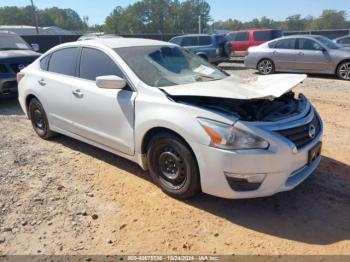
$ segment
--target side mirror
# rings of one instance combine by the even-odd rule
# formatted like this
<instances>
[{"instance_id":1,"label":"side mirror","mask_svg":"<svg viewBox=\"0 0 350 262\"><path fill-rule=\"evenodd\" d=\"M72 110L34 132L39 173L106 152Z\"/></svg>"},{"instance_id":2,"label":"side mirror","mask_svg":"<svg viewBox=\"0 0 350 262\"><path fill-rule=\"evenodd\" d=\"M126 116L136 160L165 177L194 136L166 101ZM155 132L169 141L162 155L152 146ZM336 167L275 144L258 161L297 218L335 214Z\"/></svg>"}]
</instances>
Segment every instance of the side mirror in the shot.
<instances>
[{"instance_id":1,"label":"side mirror","mask_svg":"<svg viewBox=\"0 0 350 262\"><path fill-rule=\"evenodd\" d=\"M100 76L96 78L96 84L99 88L108 89L123 89L127 84L127 82L123 79L117 76L113 75L108 75L110 76Z\"/></svg>"},{"instance_id":2,"label":"side mirror","mask_svg":"<svg viewBox=\"0 0 350 262\"><path fill-rule=\"evenodd\" d=\"M327 49L323 47L321 47L320 50L321 51L324 53L327 52Z\"/></svg>"},{"instance_id":3,"label":"side mirror","mask_svg":"<svg viewBox=\"0 0 350 262\"><path fill-rule=\"evenodd\" d=\"M31 46L34 51L38 52L40 49L40 48L39 44L33 43L32 42Z\"/></svg>"}]
</instances>

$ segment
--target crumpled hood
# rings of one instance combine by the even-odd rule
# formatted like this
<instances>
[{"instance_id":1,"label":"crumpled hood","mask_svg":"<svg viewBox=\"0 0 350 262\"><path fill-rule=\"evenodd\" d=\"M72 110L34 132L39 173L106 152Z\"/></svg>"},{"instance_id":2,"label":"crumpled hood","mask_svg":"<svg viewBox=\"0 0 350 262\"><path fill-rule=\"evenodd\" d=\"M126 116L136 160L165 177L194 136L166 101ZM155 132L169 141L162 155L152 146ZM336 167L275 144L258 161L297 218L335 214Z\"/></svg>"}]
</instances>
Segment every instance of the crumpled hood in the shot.
<instances>
[{"instance_id":1,"label":"crumpled hood","mask_svg":"<svg viewBox=\"0 0 350 262\"><path fill-rule=\"evenodd\" d=\"M235 76L231 76L221 80L205 82L199 82L178 86L174 86L162 87L163 90L170 95L175 96L195 96L240 99L260 99L264 98L271 99L277 98L288 92L307 78L307 75L303 74L274 74L276 75L259 76L246 79L242 79Z\"/></svg>"},{"instance_id":2,"label":"crumpled hood","mask_svg":"<svg viewBox=\"0 0 350 262\"><path fill-rule=\"evenodd\" d=\"M9 50L1 51L0 49L0 59L4 59L20 57L39 57L40 55L40 54L31 50Z\"/></svg>"}]
</instances>

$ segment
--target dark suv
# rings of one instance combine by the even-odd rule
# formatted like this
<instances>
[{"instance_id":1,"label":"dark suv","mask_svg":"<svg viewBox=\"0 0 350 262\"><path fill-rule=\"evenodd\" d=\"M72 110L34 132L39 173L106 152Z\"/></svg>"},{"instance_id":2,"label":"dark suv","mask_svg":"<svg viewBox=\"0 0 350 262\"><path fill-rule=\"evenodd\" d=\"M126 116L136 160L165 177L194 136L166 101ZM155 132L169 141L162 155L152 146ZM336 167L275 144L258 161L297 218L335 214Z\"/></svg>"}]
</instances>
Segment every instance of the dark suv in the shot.
<instances>
[{"instance_id":1,"label":"dark suv","mask_svg":"<svg viewBox=\"0 0 350 262\"><path fill-rule=\"evenodd\" d=\"M16 96L18 92L17 87L16 74L25 67L31 63L41 55L32 49L38 49L38 46L33 44L33 47L29 46L20 36L12 32L4 31L0 31L0 97L9 96Z\"/></svg>"},{"instance_id":2,"label":"dark suv","mask_svg":"<svg viewBox=\"0 0 350 262\"><path fill-rule=\"evenodd\" d=\"M226 45L227 41L224 35L216 35L198 34L196 35L185 35L172 38L169 42L176 44L183 47L187 49L193 53L200 56L211 63L216 64L229 60L229 53L230 55L229 45Z\"/></svg>"}]
</instances>

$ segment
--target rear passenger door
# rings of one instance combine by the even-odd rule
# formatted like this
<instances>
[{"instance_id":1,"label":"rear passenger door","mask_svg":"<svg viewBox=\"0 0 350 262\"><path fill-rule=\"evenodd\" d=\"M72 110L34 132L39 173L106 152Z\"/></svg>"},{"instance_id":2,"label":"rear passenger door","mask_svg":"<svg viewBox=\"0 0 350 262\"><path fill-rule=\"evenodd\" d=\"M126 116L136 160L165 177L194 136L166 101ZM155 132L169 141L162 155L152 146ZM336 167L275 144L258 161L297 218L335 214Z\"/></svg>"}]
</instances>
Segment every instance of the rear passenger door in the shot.
<instances>
[{"instance_id":1,"label":"rear passenger door","mask_svg":"<svg viewBox=\"0 0 350 262\"><path fill-rule=\"evenodd\" d=\"M113 75L126 79L123 73L111 56L101 50L84 46L81 50L80 65L78 71L78 78L75 79L72 85L73 98L72 107L72 113L75 131L79 135L92 141L103 145L108 148L130 155L134 155L134 102L137 92L133 92L129 86L123 89L105 89L99 88L96 84L96 77L100 76Z\"/></svg>"},{"instance_id":2,"label":"rear passenger door","mask_svg":"<svg viewBox=\"0 0 350 262\"><path fill-rule=\"evenodd\" d=\"M272 51L272 58L274 63L277 70L281 70L292 71L296 69L295 64L297 51L296 48L296 39L294 38L288 38L284 39L278 40L271 45L270 44L270 48L274 49Z\"/></svg>"},{"instance_id":3,"label":"rear passenger door","mask_svg":"<svg viewBox=\"0 0 350 262\"><path fill-rule=\"evenodd\" d=\"M40 90L40 94L45 98L41 101L48 115L50 125L54 128L70 131L73 129L72 120L72 109L71 105L72 99L71 87L75 77L76 72L77 60L79 51L77 47L72 47L68 48L65 48L55 51L41 60L41 70L40 75L36 76L37 78L38 87Z\"/></svg>"}]
</instances>

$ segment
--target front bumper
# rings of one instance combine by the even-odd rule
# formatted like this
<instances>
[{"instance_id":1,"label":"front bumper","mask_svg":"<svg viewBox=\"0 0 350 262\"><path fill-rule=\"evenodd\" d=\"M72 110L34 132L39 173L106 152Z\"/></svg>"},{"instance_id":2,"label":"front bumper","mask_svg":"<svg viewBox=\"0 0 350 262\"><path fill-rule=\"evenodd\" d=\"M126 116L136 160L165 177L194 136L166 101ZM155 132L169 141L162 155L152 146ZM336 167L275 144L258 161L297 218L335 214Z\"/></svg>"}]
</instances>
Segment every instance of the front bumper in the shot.
<instances>
[{"instance_id":1,"label":"front bumper","mask_svg":"<svg viewBox=\"0 0 350 262\"><path fill-rule=\"evenodd\" d=\"M18 90L16 78L15 76L8 76L4 77L0 77L0 97L17 96L18 92Z\"/></svg>"},{"instance_id":2,"label":"front bumper","mask_svg":"<svg viewBox=\"0 0 350 262\"><path fill-rule=\"evenodd\" d=\"M280 192L292 190L310 176L320 163L322 157L318 157L308 164L309 156L309 151L322 141L323 126L321 122L321 129L318 135L306 146L297 151L293 143L275 133L276 132L259 127L261 136L268 140L270 144L270 148L266 150L259 149L255 150L243 150L231 151L223 150L200 144L191 145L196 155L201 175L201 184L203 192L220 197L232 199L239 199L263 197L270 196ZM245 191L238 191L234 190L228 179L236 175L265 175L265 178L261 184L251 190Z\"/></svg>"}]
</instances>

